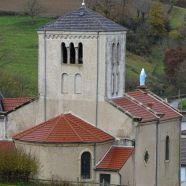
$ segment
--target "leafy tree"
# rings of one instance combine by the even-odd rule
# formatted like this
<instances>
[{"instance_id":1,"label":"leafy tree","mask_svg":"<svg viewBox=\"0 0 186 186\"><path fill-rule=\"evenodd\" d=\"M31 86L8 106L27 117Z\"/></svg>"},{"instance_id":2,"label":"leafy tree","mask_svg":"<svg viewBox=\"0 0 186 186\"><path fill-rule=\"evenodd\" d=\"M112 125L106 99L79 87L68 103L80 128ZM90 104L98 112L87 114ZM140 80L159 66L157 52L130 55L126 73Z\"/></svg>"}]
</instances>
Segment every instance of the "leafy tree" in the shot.
<instances>
[{"instance_id":1,"label":"leafy tree","mask_svg":"<svg viewBox=\"0 0 186 186\"><path fill-rule=\"evenodd\" d=\"M170 82L175 83L175 79L176 79L175 75L178 70L180 69L181 65L186 58L186 51L181 47L178 47L170 49L165 53L164 63L164 67L166 75L167 78Z\"/></svg>"},{"instance_id":2,"label":"leafy tree","mask_svg":"<svg viewBox=\"0 0 186 186\"><path fill-rule=\"evenodd\" d=\"M166 31L165 26L166 28L166 21L163 8L160 2L154 2L152 6L149 13L148 22L151 28L150 30L153 37L154 36L156 38L161 38L164 34L165 36Z\"/></svg>"}]
</instances>

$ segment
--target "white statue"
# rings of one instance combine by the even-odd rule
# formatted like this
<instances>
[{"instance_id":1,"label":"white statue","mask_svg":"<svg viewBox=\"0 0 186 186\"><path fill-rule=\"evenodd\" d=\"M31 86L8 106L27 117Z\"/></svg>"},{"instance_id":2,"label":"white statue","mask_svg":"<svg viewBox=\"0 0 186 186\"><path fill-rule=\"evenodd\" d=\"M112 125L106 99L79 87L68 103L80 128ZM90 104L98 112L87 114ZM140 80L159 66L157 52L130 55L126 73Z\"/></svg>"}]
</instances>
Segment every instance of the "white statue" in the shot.
<instances>
[{"instance_id":1,"label":"white statue","mask_svg":"<svg viewBox=\"0 0 186 186\"><path fill-rule=\"evenodd\" d=\"M145 86L145 80L147 76L143 67L140 74L140 86Z\"/></svg>"}]
</instances>

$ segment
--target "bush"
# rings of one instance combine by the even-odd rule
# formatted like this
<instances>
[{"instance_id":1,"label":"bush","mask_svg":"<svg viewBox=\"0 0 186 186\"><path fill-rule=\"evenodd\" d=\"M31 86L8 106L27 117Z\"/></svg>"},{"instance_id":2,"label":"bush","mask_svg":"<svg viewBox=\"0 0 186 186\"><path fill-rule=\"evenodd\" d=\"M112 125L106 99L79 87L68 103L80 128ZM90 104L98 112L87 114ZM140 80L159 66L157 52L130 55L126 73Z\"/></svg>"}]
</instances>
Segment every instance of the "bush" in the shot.
<instances>
[{"instance_id":1,"label":"bush","mask_svg":"<svg viewBox=\"0 0 186 186\"><path fill-rule=\"evenodd\" d=\"M35 157L31 156L31 154L26 154L23 150L13 149L14 150L9 150L1 152L0 155L0 180L3 181L9 181L9 182L13 181L13 182L22 180L24 181L28 181L29 178L37 174L38 170L38 163Z\"/></svg>"},{"instance_id":2,"label":"bush","mask_svg":"<svg viewBox=\"0 0 186 186\"><path fill-rule=\"evenodd\" d=\"M177 30L173 30L169 32L169 37L172 39L181 39L181 35Z\"/></svg>"}]
</instances>

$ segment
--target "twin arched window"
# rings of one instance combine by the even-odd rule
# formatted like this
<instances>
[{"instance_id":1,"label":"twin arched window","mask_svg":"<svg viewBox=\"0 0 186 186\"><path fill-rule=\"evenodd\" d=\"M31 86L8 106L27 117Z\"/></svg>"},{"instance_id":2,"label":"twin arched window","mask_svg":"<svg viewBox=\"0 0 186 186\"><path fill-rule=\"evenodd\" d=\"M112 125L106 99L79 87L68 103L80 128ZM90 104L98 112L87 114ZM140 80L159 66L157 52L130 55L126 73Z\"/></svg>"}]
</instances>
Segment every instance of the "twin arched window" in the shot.
<instances>
[{"instance_id":1,"label":"twin arched window","mask_svg":"<svg viewBox=\"0 0 186 186\"><path fill-rule=\"evenodd\" d=\"M61 82L61 89L63 94L68 94L69 92L69 82L70 84L69 79L69 75L67 73L63 73L61 79L62 77ZM74 80L74 93L77 94L81 94L82 86L81 84L82 82L81 74L77 73L76 75L75 73Z\"/></svg>"},{"instance_id":2,"label":"twin arched window","mask_svg":"<svg viewBox=\"0 0 186 186\"><path fill-rule=\"evenodd\" d=\"M61 54L62 58L61 56L62 62L64 64L83 64L83 44L81 43L80 42L76 48L74 45L74 43L70 43L68 48L65 44L66 43L62 42L61 47Z\"/></svg>"},{"instance_id":3,"label":"twin arched window","mask_svg":"<svg viewBox=\"0 0 186 186\"><path fill-rule=\"evenodd\" d=\"M111 58L112 62L111 60L112 67L111 76L111 84L112 96L117 96L119 92L119 88L120 76L119 72L120 58L120 46L119 42L116 46L113 42L112 47L112 60Z\"/></svg>"},{"instance_id":4,"label":"twin arched window","mask_svg":"<svg viewBox=\"0 0 186 186\"><path fill-rule=\"evenodd\" d=\"M90 152L84 152L81 156L81 178L84 179L90 179L91 175L91 156Z\"/></svg>"}]
</instances>

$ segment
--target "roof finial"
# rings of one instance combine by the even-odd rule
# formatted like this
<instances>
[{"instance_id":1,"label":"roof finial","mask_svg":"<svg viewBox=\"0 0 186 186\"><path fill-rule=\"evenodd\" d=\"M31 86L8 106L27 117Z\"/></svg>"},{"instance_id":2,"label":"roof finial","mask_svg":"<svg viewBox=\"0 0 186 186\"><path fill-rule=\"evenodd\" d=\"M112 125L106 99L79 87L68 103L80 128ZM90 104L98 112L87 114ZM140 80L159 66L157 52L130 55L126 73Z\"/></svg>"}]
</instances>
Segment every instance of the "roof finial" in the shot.
<instances>
[{"instance_id":1,"label":"roof finial","mask_svg":"<svg viewBox=\"0 0 186 186\"><path fill-rule=\"evenodd\" d=\"M83 0L82 5L83 6L85 6L85 0Z\"/></svg>"}]
</instances>

